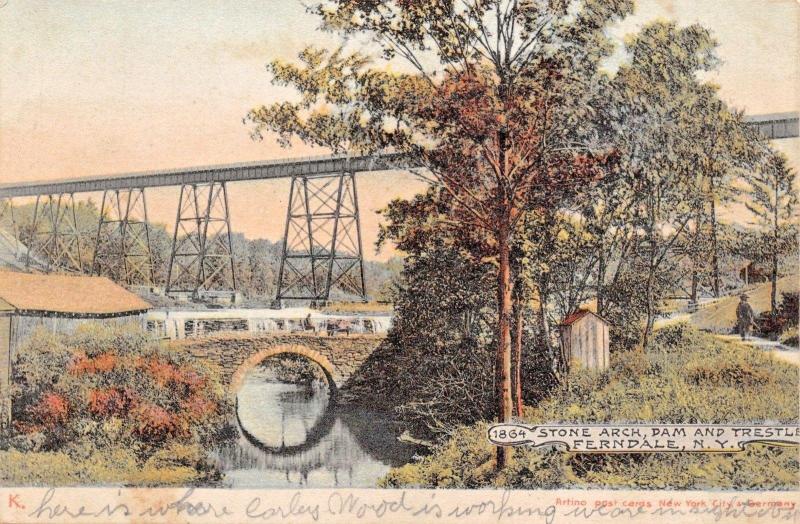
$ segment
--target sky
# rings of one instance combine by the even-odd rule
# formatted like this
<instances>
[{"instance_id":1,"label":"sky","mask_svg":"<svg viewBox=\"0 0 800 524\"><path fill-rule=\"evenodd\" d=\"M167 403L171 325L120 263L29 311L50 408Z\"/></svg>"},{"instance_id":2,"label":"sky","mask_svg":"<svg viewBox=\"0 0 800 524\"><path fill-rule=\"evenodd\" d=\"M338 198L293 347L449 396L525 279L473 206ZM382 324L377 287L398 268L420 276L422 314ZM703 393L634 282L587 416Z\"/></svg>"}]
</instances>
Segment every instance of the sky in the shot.
<instances>
[{"instance_id":1,"label":"sky","mask_svg":"<svg viewBox=\"0 0 800 524\"><path fill-rule=\"evenodd\" d=\"M241 120L250 108L290 97L290 91L272 86L264 65L274 58L291 59L308 43L330 47L338 45L338 37L318 31L319 21L296 0L184 1L121 0L110 2L23 0L0 0L0 181L18 182L290 157L325 153L304 147L280 148L271 137L255 143ZM709 77L721 86L721 97L733 106L752 114L800 110L800 3L796 0L639 0L636 14L613 28L611 34L618 41L655 18L676 19L681 26L697 22L711 29L720 43L721 67ZM229 186L233 229L251 238L281 238L290 184L284 181L234 183ZM366 258L385 259L394 254L389 247L376 255L373 245L378 233L379 211L391 198L412 196L424 186L403 172L357 176ZM148 191L149 218L172 227L178 196L177 187ZM796 168L800 162L800 140L777 141ZM89 195L98 203L101 195Z\"/></svg>"}]
</instances>

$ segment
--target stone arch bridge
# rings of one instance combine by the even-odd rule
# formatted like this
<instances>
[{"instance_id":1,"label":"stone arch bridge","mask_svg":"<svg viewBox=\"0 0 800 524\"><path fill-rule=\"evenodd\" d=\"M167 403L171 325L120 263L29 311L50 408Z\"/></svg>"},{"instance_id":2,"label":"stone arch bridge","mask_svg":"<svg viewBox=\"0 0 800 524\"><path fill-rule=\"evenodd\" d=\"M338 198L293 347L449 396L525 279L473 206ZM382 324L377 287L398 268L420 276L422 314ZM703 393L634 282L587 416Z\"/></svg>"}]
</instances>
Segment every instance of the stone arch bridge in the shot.
<instances>
[{"instance_id":1,"label":"stone arch bridge","mask_svg":"<svg viewBox=\"0 0 800 524\"><path fill-rule=\"evenodd\" d=\"M327 378L333 394L343 386L355 373L385 338L381 335L367 334L328 337L309 334L220 334L203 338L175 340L171 343L172 347L183 350L195 357L218 365L222 372L222 380L230 395L235 396L246 373L266 359L283 354L291 354L300 355L320 366Z\"/></svg>"}]
</instances>

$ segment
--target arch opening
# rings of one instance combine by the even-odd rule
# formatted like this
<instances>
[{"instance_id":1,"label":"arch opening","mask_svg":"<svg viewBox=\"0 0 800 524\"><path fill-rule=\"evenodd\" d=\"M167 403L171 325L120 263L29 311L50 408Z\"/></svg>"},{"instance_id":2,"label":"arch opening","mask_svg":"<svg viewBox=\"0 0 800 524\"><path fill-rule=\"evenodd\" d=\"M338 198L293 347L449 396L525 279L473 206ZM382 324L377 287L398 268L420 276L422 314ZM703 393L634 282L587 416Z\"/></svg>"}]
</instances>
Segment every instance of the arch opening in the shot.
<instances>
[{"instance_id":1,"label":"arch opening","mask_svg":"<svg viewBox=\"0 0 800 524\"><path fill-rule=\"evenodd\" d=\"M330 401L335 401L338 389L334 378L334 368L332 364L325 356L318 352L305 346L295 345L280 345L261 350L248 357L237 369L233 374L229 389L229 393L235 402L236 396L242 385L247 374L263 362L273 357L284 355L298 355L315 364L321 369L325 377L328 387Z\"/></svg>"},{"instance_id":2,"label":"arch opening","mask_svg":"<svg viewBox=\"0 0 800 524\"><path fill-rule=\"evenodd\" d=\"M286 345L264 349L253 354L241 364L232 377L229 391L233 399L236 422L244 438L264 452L293 455L312 448L330 431L334 417L332 409L335 403L337 387L334 377L334 368L328 359L320 353L303 346ZM305 393L298 395L297 390L284 391L274 398L274 388L308 385L320 392L316 386L303 380L293 380L299 377L323 379L327 387L327 397L321 404ZM269 407L259 415L260 398L272 398L271 402L278 402L273 409ZM304 428L298 435L296 426L292 439L292 423L286 420L302 420ZM268 387L267 397L259 397L258 388L254 397L254 388ZM269 362L288 356L301 357L296 359L283 359L274 367L268 366ZM262 424L280 412L281 419L266 426ZM304 362L308 365L284 367L287 361L295 363ZM276 427L281 427L279 440L270 431ZM287 409L295 414L284 419ZM278 380L263 379L265 374ZM310 373L309 365L316 373ZM296 439L302 434L301 441Z\"/></svg>"}]
</instances>

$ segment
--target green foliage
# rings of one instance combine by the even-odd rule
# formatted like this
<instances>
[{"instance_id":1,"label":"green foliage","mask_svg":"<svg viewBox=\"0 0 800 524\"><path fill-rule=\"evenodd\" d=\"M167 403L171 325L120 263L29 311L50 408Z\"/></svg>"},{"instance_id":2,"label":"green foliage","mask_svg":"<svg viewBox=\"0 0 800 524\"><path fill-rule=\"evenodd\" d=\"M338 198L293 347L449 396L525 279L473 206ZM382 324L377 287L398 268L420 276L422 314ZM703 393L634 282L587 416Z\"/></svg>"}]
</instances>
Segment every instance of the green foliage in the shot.
<instances>
[{"instance_id":1,"label":"green foliage","mask_svg":"<svg viewBox=\"0 0 800 524\"><path fill-rule=\"evenodd\" d=\"M159 452L143 464L132 450L122 447L109 448L93 451L89 456L79 456L66 452L24 452L13 449L0 452L0 485L9 486L76 486L99 485L154 486L183 486L192 485L204 480L209 480L204 466L200 467L202 448L191 446L191 460L184 460L187 456L185 449L182 456L172 456L175 449L169 448L163 452ZM162 459L163 454L168 454L166 460Z\"/></svg>"},{"instance_id":2,"label":"green foliage","mask_svg":"<svg viewBox=\"0 0 800 524\"><path fill-rule=\"evenodd\" d=\"M800 347L800 342L798 338L798 329L796 326L789 329L782 334L780 341L784 345L797 348Z\"/></svg>"},{"instance_id":3,"label":"green foliage","mask_svg":"<svg viewBox=\"0 0 800 524\"><path fill-rule=\"evenodd\" d=\"M26 450L64 453L74 460L97 460L101 469L114 462L106 455L113 450L123 449L133 457L131 473L153 467L151 461L163 456L186 457L187 451L211 442L226 424L226 415L229 411L228 401L215 368L160 345L138 328L86 324L71 335L54 336L40 331L15 355L12 409L17 436L8 440L8 445ZM204 475L211 472L196 453L190 460L184 460L182 467L190 466ZM98 472L98 479L106 478Z\"/></svg>"},{"instance_id":4,"label":"green foliage","mask_svg":"<svg viewBox=\"0 0 800 524\"><path fill-rule=\"evenodd\" d=\"M674 252L678 247L695 258L718 249L711 241L706 249L699 248L708 224L716 223L712 203L726 191L724 176L728 170L747 164L751 153L740 117L719 100L716 86L698 81L698 73L713 69L717 63L715 52L716 43L709 31L697 24L679 28L675 22L658 21L649 24L625 43L631 62L623 64L611 82L609 116L614 142L620 149L623 175L602 191L625 195L627 202L621 217L613 217L622 228L600 228L604 236L614 238L607 245L611 250L606 256L609 266L616 265L608 283L601 282L600 289L604 296L601 314L612 317L622 314L623 323L613 322L618 327L632 325L625 317L635 310L643 324L639 345L647 345L655 319L663 310L665 296L681 287L686 268L679 268L681 257Z\"/></svg>"},{"instance_id":5,"label":"green foliage","mask_svg":"<svg viewBox=\"0 0 800 524\"><path fill-rule=\"evenodd\" d=\"M783 333L793 328L796 330L798 323L798 300L800 297L800 293L794 292L784 292L782 295L782 300L776 311L764 311L757 317L756 324L759 335L765 337L775 340L783 337Z\"/></svg>"},{"instance_id":6,"label":"green foliage","mask_svg":"<svg viewBox=\"0 0 800 524\"><path fill-rule=\"evenodd\" d=\"M745 205L755 217L760 229L749 237L750 250L754 260L769 261L772 288L770 312L777 313L777 285L779 261L783 255L796 252L798 236L797 221L794 213L798 200L795 188L795 172L788 165L788 161L784 154L771 151L765 147L762 161L747 178L749 199L745 201Z\"/></svg>"},{"instance_id":7,"label":"green foliage","mask_svg":"<svg viewBox=\"0 0 800 524\"><path fill-rule=\"evenodd\" d=\"M419 433L430 434L445 431L454 424L472 422L490 416L493 397L493 354L491 348L493 335L490 327L492 304L490 289L492 274L486 267L472 263L450 248L441 246L431 248L418 256L408 257L394 300L395 316L388 339L371 356L348 387L354 399L366 399L372 404L378 403L395 411Z\"/></svg>"},{"instance_id":8,"label":"green foliage","mask_svg":"<svg viewBox=\"0 0 800 524\"><path fill-rule=\"evenodd\" d=\"M784 251L796 246L796 224L793 228L793 211L797 203L797 196L794 190L795 171L788 166L788 160L785 155L778 153L773 153L764 159L747 179L749 199L744 202L746 206L764 228L767 243L763 246L767 251L763 255L771 255L772 250ZM778 245L769 245L776 240Z\"/></svg>"},{"instance_id":9,"label":"green foliage","mask_svg":"<svg viewBox=\"0 0 800 524\"><path fill-rule=\"evenodd\" d=\"M266 380L273 380L290 383L310 385L315 382L323 384L327 384L327 380L320 366L299 355L286 354L280 355L267 359L259 364L259 370Z\"/></svg>"},{"instance_id":10,"label":"green foliage","mask_svg":"<svg viewBox=\"0 0 800 524\"><path fill-rule=\"evenodd\" d=\"M549 399L526 411L526 420L531 424L561 422L588 423L622 422L697 423L798 422L797 368L772 360L769 356L736 343L722 342L683 323L657 330L648 353L637 351L612 355L613 367L604 373L581 372L572 375ZM551 488L732 489L796 489L800 470L796 449L752 444L742 453L713 453L589 454L518 448L509 467L498 474L493 467L493 448L486 439L487 423L460 428L432 454L416 463L393 469L382 481L382 486L403 486L468 488L492 486L530 489Z\"/></svg>"}]
</instances>

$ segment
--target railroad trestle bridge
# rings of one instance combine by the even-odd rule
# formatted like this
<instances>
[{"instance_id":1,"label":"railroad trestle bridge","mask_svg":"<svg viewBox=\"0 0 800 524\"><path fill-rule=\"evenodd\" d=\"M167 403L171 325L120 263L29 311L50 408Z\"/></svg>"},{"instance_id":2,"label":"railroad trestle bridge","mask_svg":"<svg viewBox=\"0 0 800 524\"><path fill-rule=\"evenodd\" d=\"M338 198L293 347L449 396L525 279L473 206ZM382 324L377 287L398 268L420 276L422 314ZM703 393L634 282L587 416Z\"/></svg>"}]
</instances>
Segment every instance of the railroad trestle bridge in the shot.
<instances>
[{"instance_id":1,"label":"railroad trestle bridge","mask_svg":"<svg viewBox=\"0 0 800 524\"><path fill-rule=\"evenodd\" d=\"M19 249L20 234L12 199L35 196L32 229L26 236L25 265L44 271L73 271L108 276L121 284L151 286L156 284L145 191L151 188L173 186L180 188L166 280L163 284L167 294L176 297L220 296L233 298L237 289L227 184L231 182L291 178L277 286L277 300L294 299L323 303L328 300L332 289L339 288L365 300L367 296L363 264L361 230L355 174L419 167L411 158L399 153L387 153L368 156L337 155L210 166L26 183L0 184L0 225L9 222ZM77 194L103 192L90 263L84 264L82 238L75 212ZM798 112L745 117L748 124L770 139L798 137Z\"/></svg>"},{"instance_id":2,"label":"railroad trestle bridge","mask_svg":"<svg viewBox=\"0 0 800 524\"><path fill-rule=\"evenodd\" d=\"M129 286L155 286L155 278L146 195L146 189L173 186L181 187L164 289L168 296L180 298L193 297L234 298L237 287L227 184L232 182L291 178L289 201L286 212L276 301L296 299L325 303L335 287L366 300L361 227L355 175L415 167L404 155L391 153L367 156L336 155L177 169L18 184L0 184L0 225L9 224L27 268L48 272L59 271L102 275ZM90 264L85 263L81 238L86 232L80 230L76 214L77 194L102 192L98 223L95 231ZM14 198L35 197L31 230L25 239L28 244L23 254L18 220L14 211Z\"/></svg>"}]
</instances>

